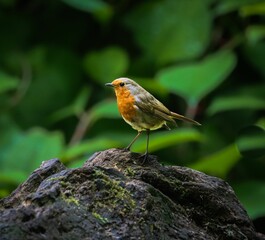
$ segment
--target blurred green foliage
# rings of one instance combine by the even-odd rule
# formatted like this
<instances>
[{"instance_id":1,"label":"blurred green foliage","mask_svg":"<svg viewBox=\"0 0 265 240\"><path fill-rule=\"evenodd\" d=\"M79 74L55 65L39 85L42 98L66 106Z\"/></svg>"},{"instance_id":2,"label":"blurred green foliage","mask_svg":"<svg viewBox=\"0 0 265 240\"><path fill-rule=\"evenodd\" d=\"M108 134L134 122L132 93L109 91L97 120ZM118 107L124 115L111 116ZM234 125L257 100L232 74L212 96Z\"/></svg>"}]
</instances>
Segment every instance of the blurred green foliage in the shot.
<instances>
[{"instance_id":1,"label":"blurred green foliage","mask_svg":"<svg viewBox=\"0 0 265 240\"><path fill-rule=\"evenodd\" d=\"M135 1L77 0L43 1L0 0L0 181L0 197L8 194L45 160L58 157L69 167L79 167L93 152L113 147L125 147L136 134L121 118L117 110L114 94L110 89L105 89L104 84L118 77L127 76L133 78L168 106L171 110L195 119L202 123L202 127L186 126L179 122L180 127L171 131L160 130L151 134L150 143L150 150L166 164L183 165L223 178L231 184L253 219L265 216L264 200L265 196L265 157L264 152L265 130L265 3L261 0L178 0ZM131 150L144 152L146 140L143 135L135 144Z\"/></svg>"}]
</instances>

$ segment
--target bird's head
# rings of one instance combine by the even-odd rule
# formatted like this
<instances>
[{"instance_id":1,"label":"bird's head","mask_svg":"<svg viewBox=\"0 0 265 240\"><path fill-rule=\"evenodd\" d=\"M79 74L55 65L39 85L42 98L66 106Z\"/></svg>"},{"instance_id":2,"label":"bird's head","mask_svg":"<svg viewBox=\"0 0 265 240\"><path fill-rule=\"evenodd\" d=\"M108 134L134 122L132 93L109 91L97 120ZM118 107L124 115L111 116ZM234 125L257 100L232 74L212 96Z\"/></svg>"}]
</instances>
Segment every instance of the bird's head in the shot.
<instances>
[{"instance_id":1,"label":"bird's head","mask_svg":"<svg viewBox=\"0 0 265 240\"><path fill-rule=\"evenodd\" d=\"M116 95L118 95L122 93L129 92L132 94L137 94L137 92L140 87L136 82L128 78L119 78L117 79L116 79L110 83L106 83L105 86L109 86L114 88Z\"/></svg>"}]
</instances>

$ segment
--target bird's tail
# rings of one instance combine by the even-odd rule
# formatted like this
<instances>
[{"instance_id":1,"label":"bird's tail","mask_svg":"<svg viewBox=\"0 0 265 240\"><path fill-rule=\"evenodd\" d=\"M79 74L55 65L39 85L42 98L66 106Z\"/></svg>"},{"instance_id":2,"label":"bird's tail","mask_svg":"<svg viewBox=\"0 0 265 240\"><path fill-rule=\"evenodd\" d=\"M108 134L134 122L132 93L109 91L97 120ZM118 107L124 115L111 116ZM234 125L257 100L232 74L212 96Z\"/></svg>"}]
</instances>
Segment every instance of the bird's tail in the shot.
<instances>
[{"instance_id":1,"label":"bird's tail","mask_svg":"<svg viewBox=\"0 0 265 240\"><path fill-rule=\"evenodd\" d=\"M197 125L202 125L196 121L191 119L179 114L172 112L171 111L171 116L176 119L184 121Z\"/></svg>"}]
</instances>

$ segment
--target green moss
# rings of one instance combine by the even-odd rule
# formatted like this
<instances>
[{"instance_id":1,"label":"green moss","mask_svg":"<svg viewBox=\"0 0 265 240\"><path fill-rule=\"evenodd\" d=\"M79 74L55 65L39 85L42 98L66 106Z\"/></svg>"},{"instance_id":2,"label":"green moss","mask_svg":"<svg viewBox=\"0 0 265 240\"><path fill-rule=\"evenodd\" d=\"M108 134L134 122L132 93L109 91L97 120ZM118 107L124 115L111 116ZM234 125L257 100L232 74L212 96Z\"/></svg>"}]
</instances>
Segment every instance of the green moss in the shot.
<instances>
[{"instance_id":1,"label":"green moss","mask_svg":"<svg viewBox=\"0 0 265 240\"><path fill-rule=\"evenodd\" d=\"M63 193L62 195L62 199L69 204L73 203L74 204L78 206L80 205L78 199L77 199L72 196L65 196L67 195Z\"/></svg>"},{"instance_id":2,"label":"green moss","mask_svg":"<svg viewBox=\"0 0 265 240\"><path fill-rule=\"evenodd\" d=\"M59 177L52 177L47 179L47 181L52 181L59 180L65 177L61 176L57 176Z\"/></svg>"},{"instance_id":3,"label":"green moss","mask_svg":"<svg viewBox=\"0 0 265 240\"><path fill-rule=\"evenodd\" d=\"M70 204L70 203L74 203L75 205L79 205L79 201L75 198L73 196L69 196L71 197L66 198L66 202Z\"/></svg>"},{"instance_id":4,"label":"green moss","mask_svg":"<svg viewBox=\"0 0 265 240\"><path fill-rule=\"evenodd\" d=\"M61 195L63 200L69 204L73 203L74 204L79 206L80 204L79 205L79 200L74 197L72 193L73 190L70 183L69 182L61 181L60 182L61 186L65 188L65 190ZM67 191L67 195L66 193Z\"/></svg>"},{"instance_id":5,"label":"green moss","mask_svg":"<svg viewBox=\"0 0 265 240\"><path fill-rule=\"evenodd\" d=\"M66 187L70 186L70 183L64 181L60 181L61 186Z\"/></svg>"},{"instance_id":6,"label":"green moss","mask_svg":"<svg viewBox=\"0 0 265 240\"><path fill-rule=\"evenodd\" d=\"M154 225L152 224L151 223L149 227L150 229L150 233L152 233L153 235L154 229Z\"/></svg>"},{"instance_id":7,"label":"green moss","mask_svg":"<svg viewBox=\"0 0 265 240\"><path fill-rule=\"evenodd\" d=\"M95 208L106 208L110 210L116 208L120 208L120 214L125 214L125 212L132 211L130 210L134 209L136 204L131 194L127 189L122 186L120 181L112 179L102 171L100 170L96 170L93 175L94 177L98 178L101 182L103 186L104 189L101 191L108 190L106 191L105 191L106 197L105 195L104 200L100 199L94 199L95 202L96 200Z\"/></svg>"},{"instance_id":8,"label":"green moss","mask_svg":"<svg viewBox=\"0 0 265 240\"><path fill-rule=\"evenodd\" d=\"M105 224L109 222L109 220L107 218L103 217L99 214L95 212L92 212L92 215L102 223Z\"/></svg>"},{"instance_id":9,"label":"green moss","mask_svg":"<svg viewBox=\"0 0 265 240\"><path fill-rule=\"evenodd\" d=\"M125 170L126 175L134 177L132 176L135 176L135 170L133 168L129 167L128 166Z\"/></svg>"}]
</instances>

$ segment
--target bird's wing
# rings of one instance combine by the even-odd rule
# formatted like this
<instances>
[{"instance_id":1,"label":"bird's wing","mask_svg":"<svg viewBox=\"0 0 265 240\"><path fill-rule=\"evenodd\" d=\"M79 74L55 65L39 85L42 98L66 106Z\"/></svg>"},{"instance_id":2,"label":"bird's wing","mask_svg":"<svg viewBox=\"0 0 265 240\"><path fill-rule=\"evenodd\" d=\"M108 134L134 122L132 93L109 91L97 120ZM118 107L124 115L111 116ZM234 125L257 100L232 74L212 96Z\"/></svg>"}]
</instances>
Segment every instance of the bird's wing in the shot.
<instances>
[{"instance_id":1,"label":"bird's wing","mask_svg":"<svg viewBox=\"0 0 265 240\"><path fill-rule=\"evenodd\" d=\"M175 125L177 125L174 119L182 120L183 121L192 123L196 125L201 125L201 124L191 119L179 114L172 112L167 108L158 100L152 95L149 93L147 91L144 98L138 98L138 101L136 101L136 105L144 112L148 114L153 115L160 118L161 119L174 124Z\"/></svg>"},{"instance_id":2,"label":"bird's wing","mask_svg":"<svg viewBox=\"0 0 265 240\"><path fill-rule=\"evenodd\" d=\"M138 98L135 103L138 108L147 114L155 116L163 120L176 124L172 117L171 116L170 117L171 113L163 104L150 94L150 96L148 93L148 97L142 98Z\"/></svg>"}]
</instances>

